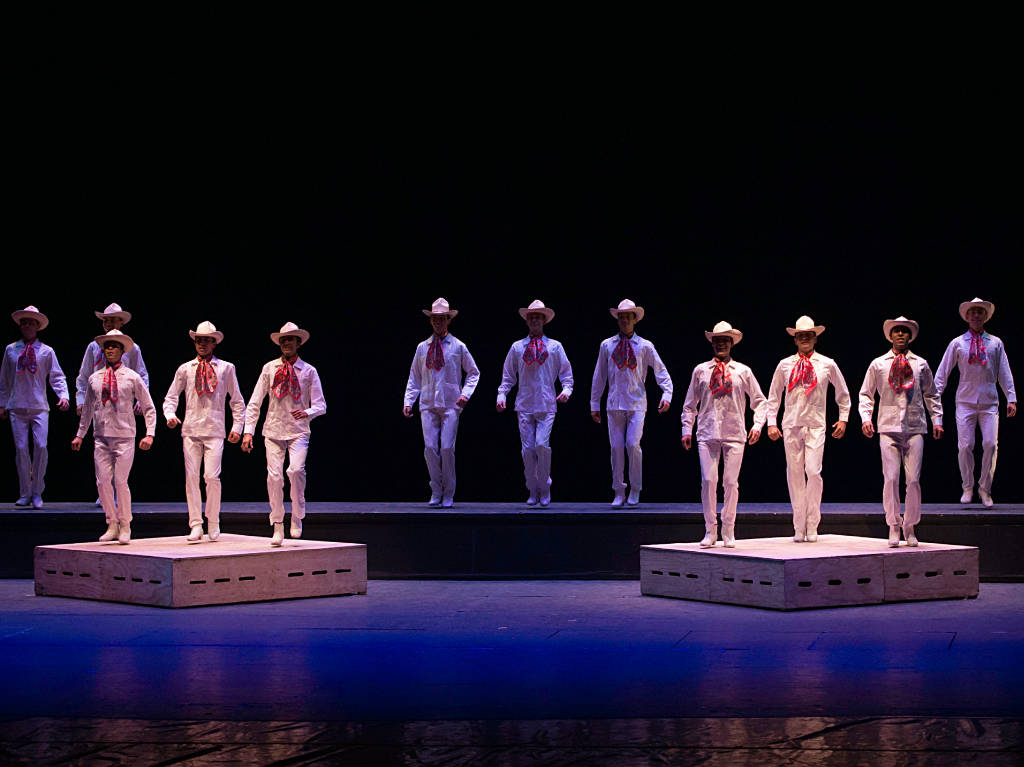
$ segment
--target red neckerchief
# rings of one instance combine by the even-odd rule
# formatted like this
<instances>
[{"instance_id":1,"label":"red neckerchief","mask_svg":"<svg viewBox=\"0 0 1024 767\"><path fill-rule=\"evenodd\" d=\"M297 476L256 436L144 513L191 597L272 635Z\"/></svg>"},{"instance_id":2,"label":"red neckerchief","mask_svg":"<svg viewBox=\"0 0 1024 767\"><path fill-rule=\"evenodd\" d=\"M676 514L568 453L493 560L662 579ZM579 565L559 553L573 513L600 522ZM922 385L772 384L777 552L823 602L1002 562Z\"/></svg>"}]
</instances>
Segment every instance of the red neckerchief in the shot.
<instances>
[{"instance_id":1,"label":"red neckerchief","mask_svg":"<svg viewBox=\"0 0 1024 767\"><path fill-rule=\"evenodd\" d=\"M444 369L445 361L442 343L442 338L434 334L427 354L426 363L427 368L439 371Z\"/></svg>"},{"instance_id":2,"label":"red neckerchief","mask_svg":"<svg viewBox=\"0 0 1024 767\"><path fill-rule=\"evenodd\" d=\"M618 344L612 354L612 359L620 370L626 367L632 370L636 370L637 364L635 353L629 338L620 335L620 339Z\"/></svg>"},{"instance_id":3,"label":"red neckerchief","mask_svg":"<svg viewBox=\"0 0 1024 767\"><path fill-rule=\"evenodd\" d=\"M278 400L289 394L297 402L301 399L301 387L299 381L298 373L294 369L294 364L299 360L298 355L290 361L282 357L282 363L276 371L271 391Z\"/></svg>"},{"instance_id":4,"label":"red neckerchief","mask_svg":"<svg viewBox=\"0 0 1024 767\"><path fill-rule=\"evenodd\" d=\"M205 393L214 394L217 388L218 380L216 372L212 364L213 358L213 354L208 358L198 357L198 365L196 371L194 383L197 395L201 396Z\"/></svg>"},{"instance_id":5,"label":"red neckerchief","mask_svg":"<svg viewBox=\"0 0 1024 767\"><path fill-rule=\"evenodd\" d=\"M728 368L726 363L716 357L713 361L715 365L715 369L712 373L709 384L709 388L713 396L718 397L731 393L733 386L731 378L731 372Z\"/></svg>"},{"instance_id":6,"label":"red neckerchief","mask_svg":"<svg viewBox=\"0 0 1024 767\"><path fill-rule=\"evenodd\" d=\"M543 336L531 338L522 356L524 363L528 366L535 362L539 365L543 364L549 356L543 342Z\"/></svg>"},{"instance_id":7,"label":"red neckerchief","mask_svg":"<svg viewBox=\"0 0 1024 767\"><path fill-rule=\"evenodd\" d=\"M101 397L101 405L105 404L109 401L115 405L118 401L118 386L115 372L123 364L119 362L112 365L108 363L104 379Z\"/></svg>"},{"instance_id":8,"label":"red neckerchief","mask_svg":"<svg viewBox=\"0 0 1024 767\"><path fill-rule=\"evenodd\" d=\"M34 342L30 343L26 342L25 347L18 358L16 368L17 372L22 372L26 371L32 374L37 373L37 361L34 346Z\"/></svg>"},{"instance_id":9,"label":"red neckerchief","mask_svg":"<svg viewBox=\"0 0 1024 767\"><path fill-rule=\"evenodd\" d=\"M914 373L905 353L898 353L894 352L895 356L891 365L888 377L889 384L893 391L898 394L913 389L915 382Z\"/></svg>"},{"instance_id":10,"label":"red neckerchief","mask_svg":"<svg viewBox=\"0 0 1024 767\"><path fill-rule=\"evenodd\" d=\"M792 370L788 384L787 391L792 391L794 387L800 384L804 385L804 392L805 396L809 395L813 390L817 383L816 373L810 360L813 350L811 354L806 356L798 353L799 360Z\"/></svg>"},{"instance_id":11,"label":"red neckerchief","mask_svg":"<svg viewBox=\"0 0 1024 767\"><path fill-rule=\"evenodd\" d=\"M981 365L983 366L987 364L987 352L982 333L976 333L972 330L970 330L971 339L969 353L968 363L971 365Z\"/></svg>"}]
</instances>

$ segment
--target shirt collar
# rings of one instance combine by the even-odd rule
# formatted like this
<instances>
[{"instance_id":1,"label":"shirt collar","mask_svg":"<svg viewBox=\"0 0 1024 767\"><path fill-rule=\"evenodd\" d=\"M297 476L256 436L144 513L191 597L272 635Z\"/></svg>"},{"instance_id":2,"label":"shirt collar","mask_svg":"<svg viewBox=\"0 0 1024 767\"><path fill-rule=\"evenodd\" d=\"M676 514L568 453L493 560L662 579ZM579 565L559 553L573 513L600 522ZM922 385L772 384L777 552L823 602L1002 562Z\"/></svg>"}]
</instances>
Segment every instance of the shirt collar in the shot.
<instances>
[{"instance_id":1,"label":"shirt collar","mask_svg":"<svg viewBox=\"0 0 1024 767\"><path fill-rule=\"evenodd\" d=\"M301 370L305 365L304 360L298 355L295 362L293 365L294 368ZM280 356L277 361L281 364L285 364L284 356Z\"/></svg>"}]
</instances>

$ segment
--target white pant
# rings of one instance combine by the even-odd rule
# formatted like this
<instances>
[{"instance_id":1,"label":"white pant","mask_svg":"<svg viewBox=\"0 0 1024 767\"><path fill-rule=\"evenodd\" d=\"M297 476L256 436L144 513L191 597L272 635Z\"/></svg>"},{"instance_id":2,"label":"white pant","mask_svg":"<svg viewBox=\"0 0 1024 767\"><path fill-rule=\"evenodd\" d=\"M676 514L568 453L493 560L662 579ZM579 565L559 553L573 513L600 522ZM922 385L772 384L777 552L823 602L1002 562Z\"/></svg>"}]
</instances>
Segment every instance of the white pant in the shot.
<instances>
[{"instance_id":1,"label":"white pant","mask_svg":"<svg viewBox=\"0 0 1024 767\"><path fill-rule=\"evenodd\" d=\"M283 502L283 471L285 454L287 453L289 463L287 471L290 485L291 510L293 518L301 520L305 515L305 504L304 491L306 483L305 463L310 438L306 435L288 440L277 440L265 436L265 448L268 468L267 483L269 501L271 509L270 516L270 523L283 523L285 512Z\"/></svg>"},{"instance_id":2,"label":"white pant","mask_svg":"<svg viewBox=\"0 0 1024 767\"><path fill-rule=\"evenodd\" d=\"M221 483L220 478L224 440L219 437L203 437L183 436L186 494L189 516L189 526L194 527L203 525L202 502L199 479L201 467L205 469L204 474L206 489L206 515L211 524L219 524L219 515L221 500Z\"/></svg>"},{"instance_id":3,"label":"white pant","mask_svg":"<svg viewBox=\"0 0 1024 767\"><path fill-rule=\"evenodd\" d=\"M900 526L900 468L902 463L906 479L905 511L903 523L909 526L917 525L921 518L921 496L920 477L923 455L924 439L923 434L879 433L883 475L883 507L885 511L887 524L893 526Z\"/></svg>"},{"instance_id":4,"label":"white pant","mask_svg":"<svg viewBox=\"0 0 1024 767\"><path fill-rule=\"evenodd\" d=\"M744 454L745 442L709 440L697 442L702 477L701 486L701 495L706 531L717 532L717 521L716 514L719 459L724 455L724 463L722 475L723 492L722 523L723 529L734 530L738 500L738 479Z\"/></svg>"},{"instance_id":5,"label":"white pant","mask_svg":"<svg viewBox=\"0 0 1024 767\"><path fill-rule=\"evenodd\" d=\"M94 458L97 488L107 523L129 524L132 520L131 507L131 495L127 482L133 463L135 448L134 438L108 437L94 437ZM116 504L114 496L115 489L117 494Z\"/></svg>"},{"instance_id":6,"label":"white pant","mask_svg":"<svg viewBox=\"0 0 1024 767\"><path fill-rule=\"evenodd\" d=\"M980 427L982 438L982 462L978 484L980 489L990 494L997 462L999 417L997 405L985 406L962 405L958 403L956 407L956 420L958 436L959 465L964 490L974 488L974 451L976 427Z\"/></svg>"},{"instance_id":7,"label":"white pant","mask_svg":"<svg viewBox=\"0 0 1024 767\"><path fill-rule=\"evenodd\" d=\"M455 494L456 478L454 454L460 411L454 408L435 408L421 411L421 422L424 440L424 455L430 479L432 497L451 499Z\"/></svg>"},{"instance_id":8,"label":"white pant","mask_svg":"<svg viewBox=\"0 0 1024 767\"><path fill-rule=\"evenodd\" d=\"M820 520L820 507L823 485L821 474L826 432L825 427L795 427L784 432L784 444L787 462L787 479L793 514L794 529L797 534L803 534L810 529L816 530Z\"/></svg>"},{"instance_id":9,"label":"white pant","mask_svg":"<svg viewBox=\"0 0 1024 767\"><path fill-rule=\"evenodd\" d=\"M15 446L17 471L19 480L19 498L27 498L33 495L41 495L45 485L44 481L48 458L47 438L48 428L48 411L17 409L10 411L12 432ZM30 431L34 445L30 456L29 439Z\"/></svg>"},{"instance_id":10,"label":"white pant","mask_svg":"<svg viewBox=\"0 0 1024 767\"><path fill-rule=\"evenodd\" d=\"M629 466L629 484L632 491L637 492L642 489L642 452L640 443L643 433L646 412L642 411L608 410L607 415L609 438L611 449L612 489L617 496L625 493L624 470L625 454L628 450Z\"/></svg>"},{"instance_id":11,"label":"white pant","mask_svg":"<svg viewBox=\"0 0 1024 767\"><path fill-rule=\"evenodd\" d=\"M556 413L535 413L517 412L526 486L532 496L539 498L548 495L551 483L550 474L551 456L550 437Z\"/></svg>"}]
</instances>

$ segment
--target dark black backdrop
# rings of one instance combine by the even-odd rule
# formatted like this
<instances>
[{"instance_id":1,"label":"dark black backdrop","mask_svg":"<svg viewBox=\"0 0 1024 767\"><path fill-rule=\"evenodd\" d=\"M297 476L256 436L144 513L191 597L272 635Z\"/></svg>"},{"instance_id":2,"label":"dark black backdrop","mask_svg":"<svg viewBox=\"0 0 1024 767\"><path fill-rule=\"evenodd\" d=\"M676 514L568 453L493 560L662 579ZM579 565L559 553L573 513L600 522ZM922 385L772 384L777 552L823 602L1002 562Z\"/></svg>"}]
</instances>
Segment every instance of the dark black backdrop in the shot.
<instances>
[{"instance_id":1,"label":"dark black backdrop","mask_svg":"<svg viewBox=\"0 0 1024 767\"><path fill-rule=\"evenodd\" d=\"M538 296L558 312L548 334L564 343L576 374L576 394L559 412L553 439L554 500L609 500L607 431L589 420L589 388L598 342L616 330L607 310L625 296L647 307L638 331L655 342L673 377L677 392L669 415L649 414L645 440L645 501L695 501L698 497L697 458L679 447L679 414L690 372L710 351L702 332L724 318L746 334L734 356L752 366L766 392L775 363L794 348L784 328L804 312L828 327L818 349L838 361L855 396L869 360L885 351L882 320L905 313L923 326L914 348L936 367L947 342L963 330L956 305L978 294L999 307L989 330L1004 338L1012 361L1024 350L1020 308L1020 123L998 93L973 93L970 103L933 108L860 103L836 111L794 112L790 101L750 102L694 93L660 111L547 93L543 99L525 94L324 90L170 74L99 76L45 66L26 75L9 131L10 165L2 309L7 312L33 302L52 319L42 339L56 348L64 370L73 376L87 341L100 330L92 312L115 300L135 315L126 329L143 346L158 407L177 365L193 353L187 330L208 318L227 334L218 354L236 364L245 394L275 350L267 335L290 319L313 333L303 356L321 371L328 414L315 422L308 466L310 500L421 500L428 496L419 422L401 418L402 393L415 344L430 332L421 310L442 294L460 311L451 331L469 345L482 371L481 385L462 418L458 447L459 501L503 501L524 499L515 415L494 413L494 396L507 346L525 332L516 310ZM826 501L875 501L881 488L877 442L862 438L854 415L846 439L829 442L825 457ZM93 499L92 455L68 450L77 418L52 412L47 500ZM131 484L137 500L183 500L180 441L160 420L155 449L137 456ZM786 500L782 445L762 440L745 457L741 495L747 501ZM926 502L956 500L958 485L954 428L939 445L928 443L923 481ZM223 475L225 500L265 498L262 448L247 457L228 445ZM1014 474L1024 450L1023 422L1003 419L995 496L1000 501L1021 500ZM0 435L0 485L13 501L16 487L10 438Z\"/></svg>"}]
</instances>

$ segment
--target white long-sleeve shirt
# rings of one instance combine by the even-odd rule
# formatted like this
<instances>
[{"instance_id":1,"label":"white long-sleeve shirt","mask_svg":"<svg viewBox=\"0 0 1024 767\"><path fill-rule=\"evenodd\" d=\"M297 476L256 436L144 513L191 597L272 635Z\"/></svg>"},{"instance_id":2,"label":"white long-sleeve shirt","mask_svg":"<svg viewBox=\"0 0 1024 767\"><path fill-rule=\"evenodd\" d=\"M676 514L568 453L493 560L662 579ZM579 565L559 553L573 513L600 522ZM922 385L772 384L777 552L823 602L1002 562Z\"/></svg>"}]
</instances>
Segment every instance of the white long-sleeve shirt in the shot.
<instances>
[{"instance_id":1,"label":"white long-sleeve shirt","mask_svg":"<svg viewBox=\"0 0 1024 767\"><path fill-rule=\"evenodd\" d=\"M810 358L818 382L809 396L805 394L805 387L801 384L787 391L791 371L800 358L798 353L780 360L774 374L767 402L766 421L769 426L776 426L779 408L784 399L785 405L782 426L783 430L798 427L826 427L826 405L828 384L831 383L835 390L835 399L839 409L839 421L848 422L851 405L851 399L846 382L835 361L814 351Z\"/></svg>"},{"instance_id":2,"label":"white long-sleeve shirt","mask_svg":"<svg viewBox=\"0 0 1024 767\"><path fill-rule=\"evenodd\" d=\"M232 426L230 432L242 434L245 417L245 402L238 385L235 367L232 363L213 357L210 362L217 376L217 386L213 394L206 393L198 394L195 385L196 373L200 360L194 359L179 366L163 402L163 414L168 421L175 418L181 392L186 392L186 403L185 416L182 422L182 436L224 438L226 434L225 404L229 397L232 416Z\"/></svg>"},{"instance_id":3,"label":"white long-sleeve shirt","mask_svg":"<svg viewBox=\"0 0 1024 767\"><path fill-rule=\"evenodd\" d=\"M692 434L695 421L697 426L697 442L713 440L744 442L747 438L745 419L747 399L754 414L753 427L760 430L765 422L766 399L751 369L744 364L731 360L726 365L732 381L732 392L716 396L712 394L709 384L716 367L715 360L698 364L693 370L683 407L681 418L683 437Z\"/></svg>"},{"instance_id":4,"label":"white long-sleeve shirt","mask_svg":"<svg viewBox=\"0 0 1024 767\"><path fill-rule=\"evenodd\" d=\"M504 362L502 380L497 392L497 403L504 403L512 387L518 385L515 408L517 412L554 413L557 409L554 385L556 377L562 386L560 394L572 395L573 377L571 365L560 342L541 336L548 356L543 364L532 363L527 366L522 358L531 338L527 337L513 343Z\"/></svg>"},{"instance_id":5,"label":"white long-sleeve shirt","mask_svg":"<svg viewBox=\"0 0 1024 767\"><path fill-rule=\"evenodd\" d=\"M142 404L147 436L155 436L157 412L148 390L139 374L122 364L115 372L119 401L102 403L102 391L106 374L106 367L89 376L77 437L83 438L92 422L94 437L134 438L136 434L136 419L133 407L135 400Z\"/></svg>"},{"instance_id":6,"label":"white long-sleeve shirt","mask_svg":"<svg viewBox=\"0 0 1024 767\"><path fill-rule=\"evenodd\" d=\"M653 368L656 380L662 391L662 400L671 402L673 389L671 377L652 343L635 334L627 341L633 349L636 359L636 369L624 367L620 369L611 357L622 338L621 333L601 341L598 358L593 375L590 402L592 412L599 412L601 398L607 382L608 388L606 410L647 411L647 396L645 386L648 367Z\"/></svg>"},{"instance_id":7,"label":"white long-sleeve shirt","mask_svg":"<svg viewBox=\"0 0 1024 767\"><path fill-rule=\"evenodd\" d=\"M278 399L271 390L278 367L285 363L281 357L265 364L254 388L252 396L245 412L244 434L254 434L265 396L269 399L268 411L262 432L264 437L281 440L287 440L310 434L310 420L326 413L326 404L318 374L314 367L300 358L293 364L299 379L301 394L298 403L288 394ZM308 417L296 420L290 412L302 408Z\"/></svg>"},{"instance_id":8,"label":"white long-sleeve shirt","mask_svg":"<svg viewBox=\"0 0 1024 767\"><path fill-rule=\"evenodd\" d=\"M90 376L95 372L104 370L106 364L102 349L96 341L93 341L87 346L76 381L76 402L78 406L84 404ZM150 385L149 375L143 360L140 346L136 344L122 355L121 364L137 372L143 380L144 385L148 389Z\"/></svg>"},{"instance_id":9,"label":"white long-sleeve shirt","mask_svg":"<svg viewBox=\"0 0 1024 767\"><path fill-rule=\"evenodd\" d=\"M480 373L466 345L448 332L440 341L444 357L444 367L439 371L426 367L427 355L433 340L433 336L418 344L411 366L404 399L405 406L412 406L419 398L421 410L440 408L445 409L455 408L459 396L471 397L479 383ZM464 384L461 377L464 371L465 377Z\"/></svg>"},{"instance_id":10,"label":"white long-sleeve shirt","mask_svg":"<svg viewBox=\"0 0 1024 767\"><path fill-rule=\"evenodd\" d=\"M894 392L889 383L889 374L896 355L891 349L888 353L873 360L866 373L859 395L859 414L863 423L871 423L875 402L875 394L879 393L877 431L881 433L927 433L926 407L930 414L933 426L942 426L943 411L940 398L934 384L932 373L926 360L908 350L906 356L914 375L914 387L906 391Z\"/></svg>"},{"instance_id":11,"label":"white long-sleeve shirt","mask_svg":"<svg viewBox=\"0 0 1024 767\"><path fill-rule=\"evenodd\" d=\"M0 371L0 406L9 409L18 409L42 411L49 411L45 387L47 380L59 399L67 399L69 395L65 376L60 367L53 349L37 339L32 343L35 354L37 367L35 374L25 370L17 372L17 361L27 346L23 340L10 344L6 348Z\"/></svg>"},{"instance_id":12,"label":"white long-sleeve shirt","mask_svg":"<svg viewBox=\"0 0 1024 767\"><path fill-rule=\"evenodd\" d=\"M982 334L988 362L984 365L968 364L972 333L968 332L955 338L948 345L935 375L935 385L940 398L946 387L953 367L957 366L959 370L959 382L955 400L957 404L990 406L998 404L997 382L1002 388L1008 402L1016 402L1014 383L1003 343L998 337L986 333Z\"/></svg>"}]
</instances>

